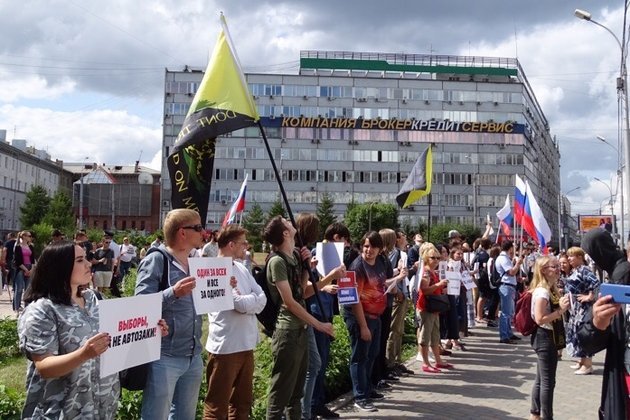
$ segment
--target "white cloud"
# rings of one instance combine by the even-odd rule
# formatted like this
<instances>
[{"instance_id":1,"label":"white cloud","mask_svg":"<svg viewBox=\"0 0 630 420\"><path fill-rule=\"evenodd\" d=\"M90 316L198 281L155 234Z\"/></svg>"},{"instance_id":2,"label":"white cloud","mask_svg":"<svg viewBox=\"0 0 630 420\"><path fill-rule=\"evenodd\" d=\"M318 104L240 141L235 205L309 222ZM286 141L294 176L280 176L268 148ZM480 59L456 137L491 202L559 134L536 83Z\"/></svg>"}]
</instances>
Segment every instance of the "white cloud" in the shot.
<instances>
[{"instance_id":1,"label":"white cloud","mask_svg":"<svg viewBox=\"0 0 630 420\"><path fill-rule=\"evenodd\" d=\"M34 99L41 100L56 99L65 94L70 94L74 92L76 84L75 82L64 77L60 83L52 85L43 77L36 75L22 75L19 77L10 77L8 72L3 71L0 67L0 92L3 92L0 96L0 102L10 103L26 99L27 100Z\"/></svg>"},{"instance_id":2,"label":"white cloud","mask_svg":"<svg viewBox=\"0 0 630 420\"><path fill-rule=\"evenodd\" d=\"M93 161L100 163L131 163L138 159L142 150L143 156L152 156L161 149L161 128L155 126L155 122L144 120L123 110L107 110L64 112L41 108L23 107L5 105L0 107L0 127L15 128L16 138L27 139L29 144L39 149L47 150L51 157L68 161L81 161L87 156ZM9 138L13 137L12 132Z\"/></svg>"}]
</instances>

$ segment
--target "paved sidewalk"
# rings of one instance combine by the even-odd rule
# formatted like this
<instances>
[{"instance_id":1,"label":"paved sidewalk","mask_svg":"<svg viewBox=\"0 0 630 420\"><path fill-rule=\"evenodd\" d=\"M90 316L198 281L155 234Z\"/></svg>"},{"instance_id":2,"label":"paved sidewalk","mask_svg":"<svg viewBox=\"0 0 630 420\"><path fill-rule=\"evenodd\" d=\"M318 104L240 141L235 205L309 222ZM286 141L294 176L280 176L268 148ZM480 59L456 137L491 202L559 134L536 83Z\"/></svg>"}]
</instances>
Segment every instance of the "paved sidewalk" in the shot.
<instances>
[{"instance_id":1,"label":"paved sidewalk","mask_svg":"<svg viewBox=\"0 0 630 420\"><path fill-rule=\"evenodd\" d=\"M473 419L477 420L496 419L529 419L530 395L535 376L536 360L527 336L518 345L507 345L498 343L498 330L484 326L471 329L474 335L464 340L467 348L465 352L454 350L453 356L445 358L455 366L455 370L439 374L426 374L421 372L420 362L410 360L407 366L417 373L395 382L392 389L384 392L385 399L373 401L378 412L368 413L360 411L353 406L350 394L331 404L340 413L342 418L353 419L364 418L385 419L421 418L432 419ZM555 392L554 409L555 418L566 420L597 419L603 369L604 351L594 357L594 375L577 376L569 366L574 363L565 354L558 366Z\"/></svg>"},{"instance_id":2,"label":"paved sidewalk","mask_svg":"<svg viewBox=\"0 0 630 420\"><path fill-rule=\"evenodd\" d=\"M0 296L0 318L10 317L15 319L16 315L12 309L12 305L9 297L9 291L5 290L2 290ZM11 292L11 296L13 296L13 292Z\"/></svg>"}]
</instances>

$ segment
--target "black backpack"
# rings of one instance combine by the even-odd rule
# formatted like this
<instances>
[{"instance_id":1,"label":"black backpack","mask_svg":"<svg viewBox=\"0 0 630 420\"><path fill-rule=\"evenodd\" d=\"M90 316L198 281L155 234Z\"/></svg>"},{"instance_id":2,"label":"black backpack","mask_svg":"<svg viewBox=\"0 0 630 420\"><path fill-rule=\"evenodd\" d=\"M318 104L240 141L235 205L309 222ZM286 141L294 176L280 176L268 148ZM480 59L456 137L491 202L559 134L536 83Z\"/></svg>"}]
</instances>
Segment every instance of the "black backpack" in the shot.
<instances>
[{"instance_id":1,"label":"black backpack","mask_svg":"<svg viewBox=\"0 0 630 420\"><path fill-rule=\"evenodd\" d=\"M504 274L500 273L498 269L496 267L496 260L493 260L493 263L490 268L490 275L489 280L490 286L493 290L494 289L498 288L501 284L502 279Z\"/></svg>"},{"instance_id":2,"label":"black backpack","mask_svg":"<svg viewBox=\"0 0 630 420\"><path fill-rule=\"evenodd\" d=\"M143 390L145 388L148 374L149 363L139 365L120 371L119 376L120 386L128 390L133 391ZM147 252L147 255L154 252L159 252L162 256L164 266L158 292L165 290L169 287L169 259L164 250L154 247Z\"/></svg>"},{"instance_id":3,"label":"black backpack","mask_svg":"<svg viewBox=\"0 0 630 420\"><path fill-rule=\"evenodd\" d=\"M263 327L263 331L268 337L272 337L275 328L281 304L281 298L276 302L270 292L270 288L267 276L267 267L272 257L277 255L283 259L288 268L290 268L290 264L283 253L271 251L268 256L264 267L255 269L253 274L257 284L261 287L264 292L267 299L266 305L260 313L256 315L258 320ZM289 279L288 279L291 285L296 281L297 276L294 270L288 270ZM294 257L300 262L299 254L294 253Z\"/></svg>"}]
</instances>

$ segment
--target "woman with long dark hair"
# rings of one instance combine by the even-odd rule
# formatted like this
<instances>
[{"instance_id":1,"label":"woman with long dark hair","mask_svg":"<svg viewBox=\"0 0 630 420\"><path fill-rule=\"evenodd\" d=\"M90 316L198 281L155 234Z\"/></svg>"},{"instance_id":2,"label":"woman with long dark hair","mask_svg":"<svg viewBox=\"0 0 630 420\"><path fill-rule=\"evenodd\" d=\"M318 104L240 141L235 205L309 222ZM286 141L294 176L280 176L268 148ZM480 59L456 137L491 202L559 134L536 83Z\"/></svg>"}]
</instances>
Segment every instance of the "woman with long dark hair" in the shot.
<instances>
[{"instance_id":1,"label":"woman with long dark hair","mask_svg":"<svg viewBox=\"0 0 630 420\"><path fill-rule=\"evenodd\" d=\"M30 280L32 267L35 261L35 252L32 243L32 234L28 231L21 231L15 244L13 252L13 260L15 272L14 281L13 310L19 313L23 310L21 305L22 301L23 292L28 288Z\"/></svg>"},{"instance_id":2,"label":"woman with long dark hair","mask_svg":"<svg viewBox=\"0 0 630 420\"><path fill-rule=\"evenodd\" d=\"M32 282L25 295L26 308L17 323L21 349L29 359L27 371L27 395L21 418L58 418L113 419L116 414L120 387L117 373L100 378L100 355L109 347L110 337L108 333L98 333L99 325L97 298L93 290L83 288L91 280L91 264L86 258L84 249L70 242L57 242L46 247L33 271ZM161 321L163 335L167 328Z\"/></svg>"}]
</instances>

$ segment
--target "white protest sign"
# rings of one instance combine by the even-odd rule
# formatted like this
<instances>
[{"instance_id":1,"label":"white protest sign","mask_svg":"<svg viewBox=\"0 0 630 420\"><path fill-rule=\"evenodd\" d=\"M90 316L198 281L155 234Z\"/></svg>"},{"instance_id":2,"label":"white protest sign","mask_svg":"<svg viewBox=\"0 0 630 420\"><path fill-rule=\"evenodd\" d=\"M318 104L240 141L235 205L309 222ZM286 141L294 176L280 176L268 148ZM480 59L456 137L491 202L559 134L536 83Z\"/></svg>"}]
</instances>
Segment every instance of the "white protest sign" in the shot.
<instances>
[{"instance_id":1,"label":"white protest sign","mask_svg":"<svg viewBox=\"0 0 630 420\"><path fill-rule=\"evenodd\" d=\"M150 362L160 358L161 337L161 330L158 326L162 310L162 293L154 293L155 294L140 295L132 297L102 300L98 301L99 311L99 332L107 332L111 337L110 347L100 356L100 374L101 378L131 367Z\"/></svg>"},{"instance_id":2,"label":"white protest sign","mask_svg":"<svg viewBox=\"0 0 630 420\"><path fill-rule=\"evenodd\" d=\"M460 289L462 277L460 272L452 271L446 271L445 274L448 281L447 290L447 295L451 295L460 296Z\"/></svg>"},{"instance_id":3,"label":"white protest sign","mask_svg":"<svg viewBox=\"0 0 630 420\"><path fill-rule=\"evenodd\" d=\"M438 272L440 281L442 280L447 280L446 273L448 267L448 263L445 261L440 261L438 267Z\"/></svg>"},{"instance_id":4,"label":"white protest sign","mask_svg":"<svg viewBox=\"0 0 630 420\"><path fill-rule=\"evenodd\" d=\"M468 271L465 271L461 273L461 279L462 283L466 289L466 290L470 290L477 287L472 277Z\"/></svg>"},{"instance_id":5,"label":"white protest sign","mask_svg":"<svg viewBox=\"0 0 630 420\"><path fill-rule=\"evenodd\" d=\"M195 310L197 314L204 314L208 313L234 309L234 305L232 291L232 287L229 285L233 270L231 257L197 257L188 259L190 272L196 279L196 285L192 292Z\"/></svg>"},{"instance_id":6,"label":"white protest sign","mask_svg":"<svg viewBox=\"0 0 630 420\"><path fill-rule=\"evenodd\" d=\"M321 276L325 276L342 263L343 259L344 244L340 242L318 242L316 245L316 255L318 262L316 267L318 272Z\"/></svg>"}]
</instances>

